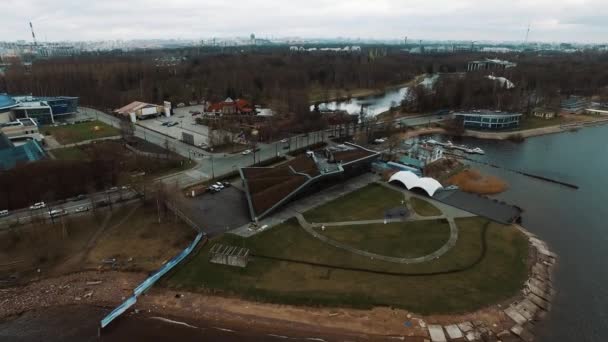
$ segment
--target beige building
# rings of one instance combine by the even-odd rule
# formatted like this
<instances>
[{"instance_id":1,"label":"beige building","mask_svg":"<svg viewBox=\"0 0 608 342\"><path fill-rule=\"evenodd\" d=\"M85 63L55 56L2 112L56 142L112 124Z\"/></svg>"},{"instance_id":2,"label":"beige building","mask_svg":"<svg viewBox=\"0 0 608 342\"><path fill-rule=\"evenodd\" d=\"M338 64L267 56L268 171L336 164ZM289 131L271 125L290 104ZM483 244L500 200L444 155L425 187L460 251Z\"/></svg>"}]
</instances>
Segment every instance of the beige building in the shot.
<instances>
[{"instance_id":1,"label":"beige building","mask_svg":"<svg viewBox=\"0 0 608 342\"><path fill-rule=\"evenodd\" d=\"M144 102L135 101L131 103L114 111L116 113L128 117L133 113L138 120L140 120L158 116L163 114L165 110L163 105L159 105L146 103Z\"/></svg>"},{"instance_id":2,"label":"beige building","mask_svg":"<svg viewBox=\"0 0 608 342\"><path fill-rule=\"evenodd\" d=\"M11 140L28 139L33 139L37 141L43 141L43 136L39 133L39 129L36 121L30 118L22 118L15 121L0 124L0 130L5 136Z\"/></svg>"},{"instance_id":3,"label":"beige building","mask_svg":"<svg viewBox=\"0 0 608 342\"><path fill-rule=\"evenodd\" d=\"M551 119L555 117L556 117L556 115L555 111L547 109L547 108L538 107L533 110L533 115L536 117L547 119Z\"/></svg>"}]
</instances>

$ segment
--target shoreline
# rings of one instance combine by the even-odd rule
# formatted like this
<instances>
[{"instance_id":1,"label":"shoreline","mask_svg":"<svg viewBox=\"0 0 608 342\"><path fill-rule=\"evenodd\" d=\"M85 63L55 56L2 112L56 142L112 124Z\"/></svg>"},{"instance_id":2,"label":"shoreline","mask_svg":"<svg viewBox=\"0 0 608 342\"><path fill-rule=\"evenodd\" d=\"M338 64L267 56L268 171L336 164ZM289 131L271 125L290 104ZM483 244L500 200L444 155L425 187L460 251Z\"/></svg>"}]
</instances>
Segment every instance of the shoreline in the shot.
<instances>
[{"instance_id":1,"label":"shoreline","mask_svg":"<svg viewBox=\"0 0 608 342\"><path fill-rule=\"evenodd\" d=\"M408 87L415 83L422 78L426 77L427 74L422 74L413 77L412 79L407 81L377 89L366 89L366 91L362 91L356 95L352 96L345 95L343 96L331 96L326 99L322 99L317 101L310 101L310 105L320 104L324 103L333 102L338 102L347 101L353 99L359 99L368 97L373 96L378 96L392 90Z\"/></svg>"},{"instance_id":2,"label":"shoreline","mask_svg":"<svg viewBox=\"0 0 608 342\"><path fill-rule=\"evenodd\" d=\"M461 136L488 140L509 140L514 136L520 135L523 139L527 138L552 134L569 132L573 130L577 130L581 128L598 126L599 125L608 124L608 118L603 118L590 121L583 121L566 125L558 125L524 130L504 132L499 132L466 130ZM400 134L402 139L408 139L420 136L435 134L450 135L443 127L435 127L433 128L420 128Z\"/></svg>"},{"instance_id":3,"label":"shoreline","mask_svg":"<svg viewBox=\"0 0 608 342\"><path fill-rule=\"evenodd\" d=\"M406 338L429 338L433 332L440 331L449 337L458 332L473 339L485 336L502 336L511 335L526 340L531 339L533 328L531 322L542 319L550 308L550 302L554 292L551 283L551 276L557 257L551 252L545 243L520 226L515 226L528 237L530 251L529 258L529 275L521 291L508 300L479 309L473 312L458 314L419 315L406 310L387 307L378 307L368 310L345 308L295 306L251 301L238 298L159 287L152 288L146 295L141 296L134 308L138 312L147 312L159 315L167 315L188 321L214 321L222 324L242 326L255 331L278 331L293 334L305 333L327 334L347 337ZM23 287L0 289L0 321L6 321L32 310L69 305L90 305L98 307L113 308L130 295L132 291L147 275L142 273L86 271L29 283Z\"/></svg>"}]
</instances>

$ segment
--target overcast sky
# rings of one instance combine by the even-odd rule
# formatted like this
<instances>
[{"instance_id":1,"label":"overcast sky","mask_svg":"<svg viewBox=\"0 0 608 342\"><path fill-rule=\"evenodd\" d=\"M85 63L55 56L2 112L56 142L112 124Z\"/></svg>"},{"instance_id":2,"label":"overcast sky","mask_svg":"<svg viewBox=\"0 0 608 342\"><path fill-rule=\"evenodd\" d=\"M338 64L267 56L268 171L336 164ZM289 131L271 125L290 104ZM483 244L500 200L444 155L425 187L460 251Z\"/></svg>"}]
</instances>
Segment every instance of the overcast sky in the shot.
<instances>
[{"instance_id":1,"label":"overcast sky","mask_svg":"<svg viewBox=\"0 0 608 342\"><path fill-rule=\"evenodd\" d=\"M252 32L258 37L273 37L296 36L307 38L321 37L326 38L340 37L389 39L407 36L414 39L500 40L523 41L528 24L531 23L530 41L608 42L608 0L333 0L91 0L0 0L3 10L0 40L31 40L28 22L32 21L39 40L88 40L158 38L207 39L214 37L248 36Z\"/></svg>"}]
</instances>

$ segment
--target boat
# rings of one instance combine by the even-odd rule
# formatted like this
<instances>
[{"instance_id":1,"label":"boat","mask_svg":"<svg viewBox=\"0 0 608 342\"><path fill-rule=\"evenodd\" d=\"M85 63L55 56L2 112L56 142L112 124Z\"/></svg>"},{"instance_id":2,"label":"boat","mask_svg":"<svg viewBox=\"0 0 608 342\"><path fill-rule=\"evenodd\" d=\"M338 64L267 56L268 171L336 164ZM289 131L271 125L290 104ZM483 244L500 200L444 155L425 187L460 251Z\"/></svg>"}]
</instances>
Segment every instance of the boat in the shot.
<instances>
[{"instance_id":1,"label":"boat","mask_svg":"<svg viewBox=\"0 0 608 342\"><path fill-rule=\"evenodd\" d=\"M470 151L472 151L472 153L478 154L482 154L482 155L486 153L481 149L482 148L477 147L475 148L474 148Z\"/></svg>"}]
</instances>

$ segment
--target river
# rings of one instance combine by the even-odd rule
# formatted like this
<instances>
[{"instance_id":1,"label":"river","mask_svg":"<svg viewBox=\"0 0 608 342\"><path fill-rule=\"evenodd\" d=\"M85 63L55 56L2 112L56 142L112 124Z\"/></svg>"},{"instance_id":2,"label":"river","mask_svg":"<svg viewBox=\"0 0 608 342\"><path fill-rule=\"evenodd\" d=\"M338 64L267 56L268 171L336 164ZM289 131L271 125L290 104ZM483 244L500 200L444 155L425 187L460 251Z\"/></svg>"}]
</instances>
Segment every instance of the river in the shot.
<instances>
[{"instance_id":1,"label":"river","mask_svg":"<svg viewBox=\"0 0 608 342\"><path fill-rule=\"evenodd\" d=\"M321 103L318 105L320 110L343 110L351 114L360 114L362 106L369 116L375 116L381 113L388 111L392 106L399 105L404 98L408 91L407 87L393 89L388 90L379 95L374 95L363 97L352 98L348 100L344 100ZM314 106L310 106L312 111Z\"/></svg>"},{"instance_id":2,"label":"river","mask_svg":"<svg viewBox=\"0 0 608 342\"><path fill-rule=\"evenodd\" d=\"M457 142L472 146L478 146L485 150L486 155L472 158L517 170L521 170L578 185L578 190L534 179L511 172L485 166L474 165L485 173L497 175L506 180L510 186L509 190L495 197L524 208L523 226L547 242L559 256L554 282L557 293L550 314L538 327L536 331L541 342L570 341L582 342L608 341L608 258L608 139L608 125L581 129L577 131L530 138L522 143L465 139Z\"/></svg>"}]
</instances>

